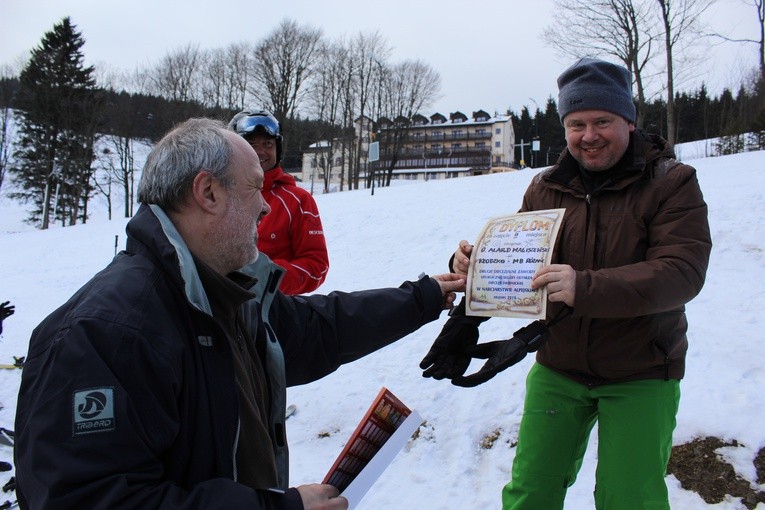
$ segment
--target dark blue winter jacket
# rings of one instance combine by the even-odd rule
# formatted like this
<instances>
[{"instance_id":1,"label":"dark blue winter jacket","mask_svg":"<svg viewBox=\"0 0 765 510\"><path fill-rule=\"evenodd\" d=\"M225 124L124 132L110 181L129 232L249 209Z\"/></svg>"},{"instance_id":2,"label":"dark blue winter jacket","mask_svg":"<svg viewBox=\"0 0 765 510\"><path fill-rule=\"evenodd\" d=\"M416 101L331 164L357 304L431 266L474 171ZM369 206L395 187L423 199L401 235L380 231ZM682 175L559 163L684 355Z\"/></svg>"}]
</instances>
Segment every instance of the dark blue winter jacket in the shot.
<instances>
[{"instance_id":1,"label":"dark blue winter jacket","mask_svg":"<svg viewBox=\"0 0 765 510\"><path fill-rule=\"evenodd\" d=\"M18 498L21 508L50 509L303 509L298 492L291 488L284 494L250 488L236 482L235 454L239 422L234 368L228 340L211 315L210 307L188 248L164 212L155 206L142 206L127 226L127 249L40 324L32 334L17 405L15 459ZM443 298L438 284L430 278L404 283L400 288L288 297L276 291L282 270L263 256L242 271L259 280L252 290L259 297L245 304L242 312L250 321L248 331L267 335L265 367L271 395L270 438L274 447L280 489L288 488L287 450L284 431L285 387L313 381L356 359L397 340L439 316Z\"/></svg>"}]
</instances>

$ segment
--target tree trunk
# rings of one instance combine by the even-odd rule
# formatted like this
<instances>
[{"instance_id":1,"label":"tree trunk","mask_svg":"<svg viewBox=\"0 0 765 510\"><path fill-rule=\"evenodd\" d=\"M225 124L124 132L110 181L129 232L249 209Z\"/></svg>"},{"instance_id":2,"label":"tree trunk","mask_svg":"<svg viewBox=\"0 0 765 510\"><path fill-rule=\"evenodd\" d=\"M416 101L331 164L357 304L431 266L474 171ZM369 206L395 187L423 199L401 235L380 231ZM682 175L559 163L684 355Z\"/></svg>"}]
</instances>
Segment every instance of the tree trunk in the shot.
<instances>
[{"instance_id":1,"label":"tree trunk","mask_svg":"<svg viewBox=\"0 0 765 510\"><path fill-rule=\"evenodd\" d=\"M676 124L674 102L674 82L673 71L672 40L672 31L670 10L671 8L671 0L657 0L660 6L664 27L665 51L666 55L667 73L667 140L670 146L674 146L676 138Z\"/></svg>"}]
</instances>

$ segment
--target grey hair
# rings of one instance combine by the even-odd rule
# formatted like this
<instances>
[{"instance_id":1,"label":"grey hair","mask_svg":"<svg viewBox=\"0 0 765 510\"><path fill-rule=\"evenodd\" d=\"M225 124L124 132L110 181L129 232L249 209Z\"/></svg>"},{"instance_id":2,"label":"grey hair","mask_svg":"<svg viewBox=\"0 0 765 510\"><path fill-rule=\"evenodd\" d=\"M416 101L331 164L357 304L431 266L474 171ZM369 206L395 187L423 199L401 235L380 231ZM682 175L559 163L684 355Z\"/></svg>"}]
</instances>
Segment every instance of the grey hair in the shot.
<instances>
[{"instance_id":1,"label":"grey hair","mask_svg":"<svg viewBox=\"0 0 765 510\"><path fill-rule=\"evenodd\" d=\"M191 189L194 178L200 171L207 171L227 188L233 187L233 178L227 173L233 156L233 149L230 141L226 135L226 125L221 121L205 118L192 118L176 126L155 145L149 154L145 163L138 189L139 202L143 204L157 204L166 211L176 211L182 205Z\"/></svg>"}]
</instances>

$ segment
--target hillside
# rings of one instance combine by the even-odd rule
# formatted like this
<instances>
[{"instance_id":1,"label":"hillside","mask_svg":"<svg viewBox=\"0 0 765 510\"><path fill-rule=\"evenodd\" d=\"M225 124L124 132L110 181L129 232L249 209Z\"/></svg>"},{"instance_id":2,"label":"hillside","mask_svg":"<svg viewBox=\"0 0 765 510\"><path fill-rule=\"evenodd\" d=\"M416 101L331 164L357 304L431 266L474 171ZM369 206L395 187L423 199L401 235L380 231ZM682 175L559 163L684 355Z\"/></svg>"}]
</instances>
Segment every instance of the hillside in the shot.
<instances>
[{"instance_id":1,"label":"hillside","mask_svg":"<svg viewBox=\"0 0 765 510\"><path fill-rule=\"evenodd\" d=\"M426 420L417 437L401 452L358 508L485 509L499 507L500 489L508 480L522 407L525 375L533 360L528 358L477 389L459 389L447 383L422 379L418 364L445 320L445 315L401 341L335 372L321 381L288 390L288 401L299 409L289 421L292 485L320 481L380 387L385 385ZM684 468L684 473L713 474L715 455L748 487L765 491L765 474L755 466L756 455L765 445L765 381L763 332L765 241L760 219L765 213L765 151L689 161L696 167L709 210L714 246L705 289L688 306L690 352L674 443L680 445L710 435L735 446L713 445L706 464ZM365 190L316 196L329 245L331 269L319 293L396 285L423 272L434 274L446 271L446 261L460 239L473 240L488 218L517 210L525 187L538 170L528 169L511 173L377 188L373 197ZM123 248L125 219L107 221L96 213L89 224L38 232L23 224L21 206L11 202L0 192L0 301L10 300L18 311L5 322L0 344L0 360L12 361L13 356L25 355L31 330L113 257L116 245ZM708 504L696 492L682 488L679 478L671 474L668 479L673 510L736 510L756 507L733 496ZM591 508L597 440L594 432L578 480L569 492L566 508L572 510ZM20 371L3 369L0 373L0 426L12 429ZM481 326L481 341L505 338L524 323L510 319L494 319ZM0 461L11 459L11 448L0 446ZM702 457L698 449L691 451L690 460ZM702 489L713 488L710 481L701 482ZM724 487L716 492L735 491Z\"/></svg>"}]
</instances>

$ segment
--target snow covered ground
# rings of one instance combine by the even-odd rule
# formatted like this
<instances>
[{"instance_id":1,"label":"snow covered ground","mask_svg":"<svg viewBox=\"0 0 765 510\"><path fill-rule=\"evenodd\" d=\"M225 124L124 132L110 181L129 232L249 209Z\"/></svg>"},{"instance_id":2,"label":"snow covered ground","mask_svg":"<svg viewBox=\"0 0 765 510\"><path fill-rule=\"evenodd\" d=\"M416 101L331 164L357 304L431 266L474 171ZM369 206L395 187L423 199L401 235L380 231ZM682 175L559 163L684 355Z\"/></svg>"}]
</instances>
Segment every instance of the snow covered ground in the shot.
<instances>
[{"instance_id":1,"label":"snow covered ground","mask_svg":"<svg viewBox=\"0 0 765 510\"><path fill-rule=\"evenodd\" d=\"M455 388L446 382L423 379L418 364L445 321L445 315L399 342L337 371L320 381L288 390L288 401L298 409L287 423L291 449L291 484L320 482L379 389L384 385L427 420L416 440L410 442L359 505L358 509L413 508L432 510L500 508L500 489L508 481L522 408L525 375L532 361L530 357L481 386L471 389ZM765 445L765 351L762 316L765 309L765 240L761 220L765 215L765 151L704 159L687 147L681 152L686 161L696 166L709 209L714 246L705 289L688 307L690 348L674 442L678 444L709 435L741 443L720 452L756 488L753 457ZM394 285L423 273L445 273L447 260L461 238L473 241L488 218L517 211L523 192L537 168L510 173L376 188L374 197L366 190L316 196L328 241L331 264L329 275L319 293ZM106 213L96 212L86 225L38 231L22 222L26 213L21 205L8 200L6 185L0 192L0 301L11 300L17 312L5 321L0 344L0 362L12 362L14 356L25 355L32 328L114 257L115 247L124 248L126 219L106 220ZM580 475L567 496L566 510L592 509L596 443L594 433ZM678 479L667 477L673 510L709 509L730 510L746 508L733 497L716 505L706 504L697 494L681 489ZM12 429L20 370L0 370L0 426ZM505 338L524 323L511 319L494 319L481 326L481 341ZM0 460L11 461L11 448L0 446ZM481 447L484 437L497 436L490 449Z\"/></svg>"}]
</instances>

